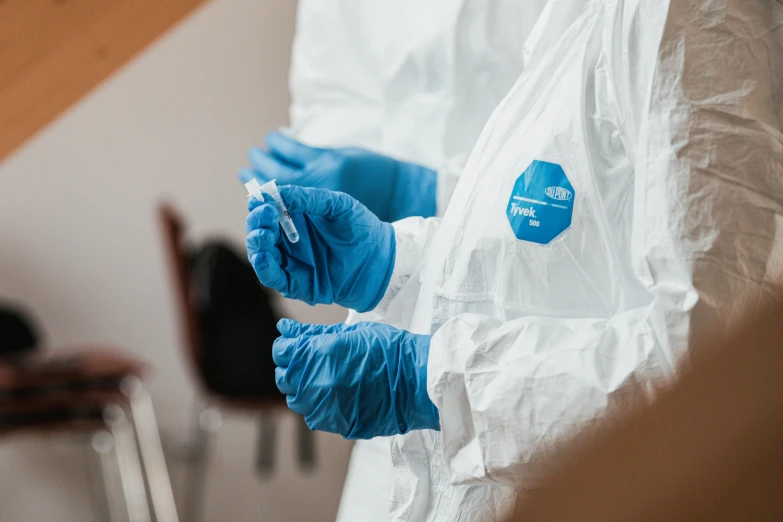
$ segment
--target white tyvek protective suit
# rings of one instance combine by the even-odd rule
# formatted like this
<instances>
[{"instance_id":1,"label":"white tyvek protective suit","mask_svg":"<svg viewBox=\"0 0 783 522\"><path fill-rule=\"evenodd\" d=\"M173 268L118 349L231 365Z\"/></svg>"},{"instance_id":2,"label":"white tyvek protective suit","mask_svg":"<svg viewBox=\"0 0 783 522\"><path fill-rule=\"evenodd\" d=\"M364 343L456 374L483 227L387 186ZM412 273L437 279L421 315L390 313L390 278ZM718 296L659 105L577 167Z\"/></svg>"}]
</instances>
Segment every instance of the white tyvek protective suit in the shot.
<instances>
[{"instance_id":1,"label":"white tyvek protective suit","mask_svg":"<svg viewBox=\"0 0 783 522\"><path fill-rule=\"evenodd\" d=\"M313 0L300 0L290 79L292 97L291 134L306 143L322 147L358 146L437 169L437 213L442 216L469 154L489 116L517 80L523 68L523 44L547 0ZM356 522L388 520L391 483L390 438L356 442L337 521Z\"/></svg>"},{"instance_id":2,"label":"white tyvek protective suit","mask_svg":"<svg viewBox=\"0 0 783 522\"><path fill-rule=\"evenodd\" d=\"M358 146L438 170L437 195L438 216L443 214L468 156L489 116L517 79L523 68L523 45L547 0L375 0L299 0L290 76L291 95L291 130L296 138L311 145L325 147Z\"/></svg>"},{"instance_id":3,"label":"white tyvek protective suit","mask_svg":"<svg viewBox=\"0 0 783 522\"><path fill-rule=\"evenodd\" d=\"M440 411L442 432L420 431L393 438L394 484L393 520L420 521L497 520L515 497L513 487L534 484L568 440L596 420L630 403L652 399L657 387L673 379L692 339L723 334L780 286L783 272L783 5L777 0L554 0L532 35L538 39L524 73L490 119L473 152L442 220L409 218L394 224L398 244L395 270L384 300L368 317L432 337L428 367L428 392Z\"/></svg>"}]
</instances>

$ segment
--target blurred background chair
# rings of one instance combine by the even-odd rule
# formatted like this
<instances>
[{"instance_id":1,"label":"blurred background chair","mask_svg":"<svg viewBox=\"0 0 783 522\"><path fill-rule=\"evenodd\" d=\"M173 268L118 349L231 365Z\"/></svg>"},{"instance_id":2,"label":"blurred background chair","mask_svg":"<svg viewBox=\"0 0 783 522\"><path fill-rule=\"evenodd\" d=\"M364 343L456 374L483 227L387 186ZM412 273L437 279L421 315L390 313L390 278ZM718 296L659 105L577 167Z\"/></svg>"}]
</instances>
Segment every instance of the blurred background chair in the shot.
<instances>
[{"instance_id":1,"label":"blurred background chair","mask_svg":"<svg viewBox=\"0 0 783 522\"><path fill-rule=\"evenodd\" d=\"M223 411L257 415L260 421L257 467L261 473L269 473L274 467L276 411L287 411L285 398L276 388L271 350L272 344L278 336L276 326L279 316L272 305L272 295L259 284L252 268L229 244L221 241L208 241L197 249L192 249L186 238L184 221L171 204L162 203L157 210L173 285L184 355L198 385L199 395L195 402L189 456L191 466L186 480L183 516L189 522L200 521L212 436L221 428ZM313 434L302 421L299 426L297 439L300 467L308 468L314 465Z\"/></svg>"},{"instance_id":2,"label":"blurred background chair","mask_svg":"<svg viewBox=\"0 0 783 522\"><path fill-rule=\"evenodd\" d=\"M39 337L30 320L22 311L8 309L0 312L0 437L26 435L73 435L91 447L91 473L97 521L174 522L178 520L171 486L150 397L141 385L143 363L116 350L105 348L84 348L69 356L51 356L38 352Z\"/></svg>"}]
</instances>

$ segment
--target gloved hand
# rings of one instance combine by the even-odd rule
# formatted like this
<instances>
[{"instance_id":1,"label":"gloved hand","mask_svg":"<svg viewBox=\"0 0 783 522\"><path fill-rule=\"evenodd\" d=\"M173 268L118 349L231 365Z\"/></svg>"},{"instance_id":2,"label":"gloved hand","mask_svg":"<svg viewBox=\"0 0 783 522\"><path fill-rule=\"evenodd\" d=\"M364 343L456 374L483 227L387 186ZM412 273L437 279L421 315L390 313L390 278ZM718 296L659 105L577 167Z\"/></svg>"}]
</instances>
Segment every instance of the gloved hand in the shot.
<instances>
[{"instance_id":1,"label":"gloved hand","mask_svg":"<svg viewBox=\"0 0 783 522\"><path fill-rule=\"evenodd\" d=\"M270 133L265 140L269 150L254 148L248 153L253 169L240 170L239 177L244 184L255 176L262 184L275 178L278 185L290 184L323 188L348 193L365 205L383 221L390 222L412 216L432 217L436 212L436 190L437 176L435 171L422 166L397 160L359 148L326 149L310 147L280 133Z\"/></svg>"},{"instance_id":2,"label":"gloved hand","mask_svg":"<svg viewBox=\"0 0 783 522\"><path fill-rule=\"evenodd\" d=\"M281 233L279 222L280 217L270 197L263 202L250 197L246 228L248 257L261 283L287 297L313 304L337 304L360 311L369 311L378 304L386 290L394 267L396 242L392 226L381 221L365 207L347 194L321 189L308 188L288 185L278 188L300 236L298 243L291 244Z\"/></svg>"},{"instance_id":3,"label":"gloved hand","mask_svg":"<svg viewBox=\"0 0 783 522\"><path fill-rule=\"evenodd\" d=\"M354 325L306 325L284 318L277 325L282 336L273 344L273 358L276 364L276 383L281 392L287 395L287 402L292 411L303 415L309 428L339 434L348 439L363 439L400 434L419 429L439 429L439 413L427 394L427 361L431 336L413 334L380 323L361 323Z\"/></svg>"}]
</instances>

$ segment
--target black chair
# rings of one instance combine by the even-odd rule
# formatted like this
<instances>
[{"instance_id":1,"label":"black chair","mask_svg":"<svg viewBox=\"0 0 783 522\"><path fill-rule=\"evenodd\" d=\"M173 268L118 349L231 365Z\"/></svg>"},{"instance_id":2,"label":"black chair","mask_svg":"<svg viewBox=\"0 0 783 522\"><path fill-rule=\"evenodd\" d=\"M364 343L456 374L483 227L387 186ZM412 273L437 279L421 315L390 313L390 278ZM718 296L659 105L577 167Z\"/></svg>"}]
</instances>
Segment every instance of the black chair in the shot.
<instances>
[{"instance_id":1,"label":"black chair","mask_svg":"<svg viewBox=\"0 0 783 522\"><path fill-rule=\"evenodd\" d=\"M288 411L284 397L275 386L271 346L278 333L275 326L278 318L271 304L270 294L260 286L249 264L233 254L230 246L220 242L214 242L202 248L194 255L186 241L184 221L171 205L164 203L159 206L158 215L174 288L184 356L187 360L199 389L192 429L190 458L193 465L186 484L184 518L189 522L197 522L201 518L203 494L212 436L221 428L223 410L259 416L260 426L257 466L260 472L268 473L274 465L275 417L277 411ZM313 434L302 421L298 433L299 462L305 469L314 465Z\"/></svg>"}]
</instances>

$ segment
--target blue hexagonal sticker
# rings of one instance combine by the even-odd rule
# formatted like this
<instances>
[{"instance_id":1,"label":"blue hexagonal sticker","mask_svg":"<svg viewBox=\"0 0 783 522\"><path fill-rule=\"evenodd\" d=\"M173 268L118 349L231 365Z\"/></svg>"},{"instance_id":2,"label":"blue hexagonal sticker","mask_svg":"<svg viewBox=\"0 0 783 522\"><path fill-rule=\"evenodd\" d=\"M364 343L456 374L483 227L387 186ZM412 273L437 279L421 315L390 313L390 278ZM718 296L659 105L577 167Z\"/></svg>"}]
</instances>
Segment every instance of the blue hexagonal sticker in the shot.
<instances>
[{"instance_id":1,"label":"blue hexagonal sticker","mask_svg":"<svg viewBox=\"0 0 783 522\"><path fill-rule=\"evenodd\" d=\"M535 160L516 180L507 209L507 217L516 237L521 240L545 245L551 242L571 226L575 195L574 189L561 166L557 164L543 161Z\"/></svg>"}]
</instances>

